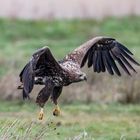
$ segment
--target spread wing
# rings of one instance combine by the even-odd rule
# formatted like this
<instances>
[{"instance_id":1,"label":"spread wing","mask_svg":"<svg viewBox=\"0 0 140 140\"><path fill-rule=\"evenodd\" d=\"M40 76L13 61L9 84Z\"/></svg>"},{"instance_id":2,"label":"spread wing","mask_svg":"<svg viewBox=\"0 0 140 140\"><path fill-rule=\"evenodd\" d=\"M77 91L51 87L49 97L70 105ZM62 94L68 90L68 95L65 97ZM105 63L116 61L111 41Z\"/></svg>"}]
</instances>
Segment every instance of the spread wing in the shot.
<instances>
[{"instance_id":1,"label":"spread wing","mask_svg":"<svg viewBox=\"0 0 140 140\"><path fill-rule=\"evenodd\" d=\"M34 64L33 65L34 68L33 68L35 72L35 75L38 76L44 77L45 76L60 76L62 71L63 70L59 64L53 56L49 48L45 47L41 49L40 50L33 54L33 60L32 60Z\"/></svg>"},{"instance_id":2,"label":"spread wing","mask_svg":"<svg viewBox=\"0 0 140 140\"><path fill-rule=\"evenodd\" d=\"M129 75L131 75L129 71L129 69L130 69L135 72L137 72L136 71L131 64L132 63L139 66L140 64L134 60L135 59L131 56L134 55L123 45L114 39L113 38L101 37L97 37L85 43L75 50L70 54L67 55L65 59L71 59L77 63L82 67L87 63L88 67L93 67L93 71L98 73L107 71L112 75L114 75L115 72L118 76L121 76L120 69L119 71L118 65L120 65L125 72Z\"/></svg>"},{"instance_id":3,"label":"spread wing","mask_svg":"<svg viewBox=\"0 0 140 140\"><path fill-rule=\"evenodd\" d=\"M34 85L34 77L35 77L32 66L32 62L31 61L27 63L21 72L19 76L20 78L20 82L22 82L24 86L23 91L23 98L27 98L28 97L29 99L28 92L29 94L32 90Z\"/></svg>"},{"instance_id":4,"label":"spread wing","mask_svg":"<svg viewBox=\"0 0 140 140\"><path fill-rule=\"evenodd\" d=\"M56 76L60 76L62 71L62 69L61 67L55 59L49 49L50 48L44 47L43 48L38 50L32 55L32 59L26 65L21 72L19 76L20 78L20 80L23 84L23 98L29 97L28 96L31 91L32 91L35 81L35 77Z\"/></svg>"}]
</instances>

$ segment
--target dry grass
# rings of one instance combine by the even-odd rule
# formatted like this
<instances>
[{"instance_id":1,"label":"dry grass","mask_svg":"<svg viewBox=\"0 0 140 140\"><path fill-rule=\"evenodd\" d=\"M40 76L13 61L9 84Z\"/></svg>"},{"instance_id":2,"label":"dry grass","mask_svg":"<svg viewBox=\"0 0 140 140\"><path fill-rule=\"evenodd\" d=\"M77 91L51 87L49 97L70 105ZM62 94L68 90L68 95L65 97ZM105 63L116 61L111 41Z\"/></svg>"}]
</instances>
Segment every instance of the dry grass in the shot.
<instances>
[{"instance_id":1,"label":"dry grass","mask_svg":"<svg viewBox=\"0 0 140 140\"><path fill-rule=\"evenodd\" d=\"M49 105L45 105L45 117L43 121L37 121L37 114L38 110L34 104L32 103L19 104L19 102L8 102L0 102L0 139L3 140L47 140L45 139L54 140L90 140L94 139L99 140L103 139L106 140L119 140L122 136L129 140L135 140L133 139L140 140L140 126L138 125L140 122L140 110L139 105L133 105L111 104L86 104L78 103L68 104L61 104L61 108L62 112L60 117L53 117L52 112L53 107Z\"/></svg>"},{"instance_id":2,"label":"dry grass","mask_svg":"<svg viewBox=\"0 0 140 140\"><path fill-rule=\"evenodd\" d=\"M0 139L3 140L30 140L32 139L37 140L41 140L48 136L50 134L56 133L55 132L56 127L55 125L51 123L47 123L43 124L38 122L39 123L32 121L25 121L21 122L23 121L16 119L18 120L16 120L9 122L5 122L6 125L3 126L0 132ZM34 130L37 129L37 130L35 133Z\"/></svg>"}]
</instances>

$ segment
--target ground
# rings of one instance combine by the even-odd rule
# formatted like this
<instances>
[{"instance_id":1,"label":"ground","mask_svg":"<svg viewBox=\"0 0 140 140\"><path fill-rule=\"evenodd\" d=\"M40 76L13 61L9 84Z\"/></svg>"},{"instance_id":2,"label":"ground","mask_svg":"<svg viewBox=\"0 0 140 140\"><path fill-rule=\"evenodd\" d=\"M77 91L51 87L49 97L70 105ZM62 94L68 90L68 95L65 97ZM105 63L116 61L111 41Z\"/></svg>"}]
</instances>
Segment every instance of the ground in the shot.
<instances>
[{"instance_id":1,"label":"ground","mask_svg":"<svg viewBox=\"0 0 140 140\"><path fill-rule=\"evenodd\" d=\"M21 140L24 139L29 140L33 139L42 140L88 140L117 140L121 139L128 140L140 140L140 105L133 105L109 104L99 104L95 103L91 104L78 103L66 104L61 104L62 113L60 117L53 117L52 113L53 107L49 104L45 109L45 117L43 121L38 121L37 116L39 109L32 101L31 103L27 102L23 103L24 102L6 102L4 101L0 103L0 128L2 128L0 131L0 136L9 139L17 139Z\"/></svg>"}]
</instances>

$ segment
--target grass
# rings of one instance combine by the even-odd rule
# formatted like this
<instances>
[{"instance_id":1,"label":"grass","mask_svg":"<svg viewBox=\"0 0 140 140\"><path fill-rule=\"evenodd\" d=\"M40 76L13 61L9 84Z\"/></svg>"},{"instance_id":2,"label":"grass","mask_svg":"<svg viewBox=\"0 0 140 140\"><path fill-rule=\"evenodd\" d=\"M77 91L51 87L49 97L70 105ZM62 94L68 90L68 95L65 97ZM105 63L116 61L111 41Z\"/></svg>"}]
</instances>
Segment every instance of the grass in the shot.
<instances>
[{"instance_id":1,"label":"grass","mask_svg":"<svg viewBox=\"0 0 140 140\"><path fill-rule=\"evenodd\" d=\"M115 38L120 41L131 49L136 55L139 59L140 48L139 50L140 40L139 41L140 36L140 30L139 25L140 21L140 17L128 17L120 19L111 18L100 21L88 20L84 20L62 21L28 21L8 20L0 19L0 57L0 65L3 65L0 68L0 75L4 74L10 69L19 70L29 59L31 55L36 49L41 47L45 45L49 46L55 57L59 59L64 57L67 53L71 51L78 46L93 37L101 35L110 36Z\"/></svg>"},{"instance_id":2,"label":"grass","mask_svg":"<svg viewBox=\"0 0 140 140\"><path fill-rule=\"evenodd\" d=\"M29 140L32 139L43 140L47 139L52 140L75 140L91 140L95 139L98 140L118 140L122 138L129 140L140 140L140 125L139 127L140 119L140 109L139 105L135 105L107 104L88 104L78 103L61 105L62 111L61 116L57 117L53 117L52 112L53 107L49 104L45 109L45 117L43 121L37 121L37 115L39 108L33 103L25 102L27 103L15 102L2 102L1 100L0 107L0 129L1 127L0 134L1 138L14 139L21 139L19 140L25 139Z\"/></svg>"}]
</instances>

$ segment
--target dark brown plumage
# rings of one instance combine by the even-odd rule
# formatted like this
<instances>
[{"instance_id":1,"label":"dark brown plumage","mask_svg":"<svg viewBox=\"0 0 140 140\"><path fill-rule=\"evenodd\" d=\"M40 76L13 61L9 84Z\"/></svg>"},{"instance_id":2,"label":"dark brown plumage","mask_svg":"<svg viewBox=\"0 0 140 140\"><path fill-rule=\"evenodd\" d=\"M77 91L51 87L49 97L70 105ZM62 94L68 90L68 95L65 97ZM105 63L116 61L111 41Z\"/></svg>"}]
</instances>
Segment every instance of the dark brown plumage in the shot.
<instances>
[{"instance_id":1,"label":"dark brown plumage","mask_svg":"<svg viewBox=\"0 0 140 140\"><path fill-rule=\"evenodd\" d=\"M20 74L20 80L23 84L23 98L25 98L29 97L29 94L32 90L35 84L39 84L44 85L44 87L40 92L38 96L36 101L39 105L39 106L43 107L46 101L51 97L53 103L57 105L57 100L60 95L62 91L63 86L67 86L72 83L81 81L86 80L86 74L81 71L81 68L87 63L88 68L92 67L93 71L99 73L108 71L111 75L117 74L115 75L121 76L121 73L118 67L118 65L120 65L126 74L131 75L130 70L134 72L136 72L136 71L131 64L132 63L139 66L140 64L133 59L132 56L133 54L123 45L115 40L116 39L105 37L97 37L90 40L83 44L65 57L63 60L57 62L51 53L49 48L48 47L44 47L38 50L33 54L31 59L26 66L25 66ZM58 108L57 106L57 109L54 114L57 114Z\"/></svg>"}]
</instances>

